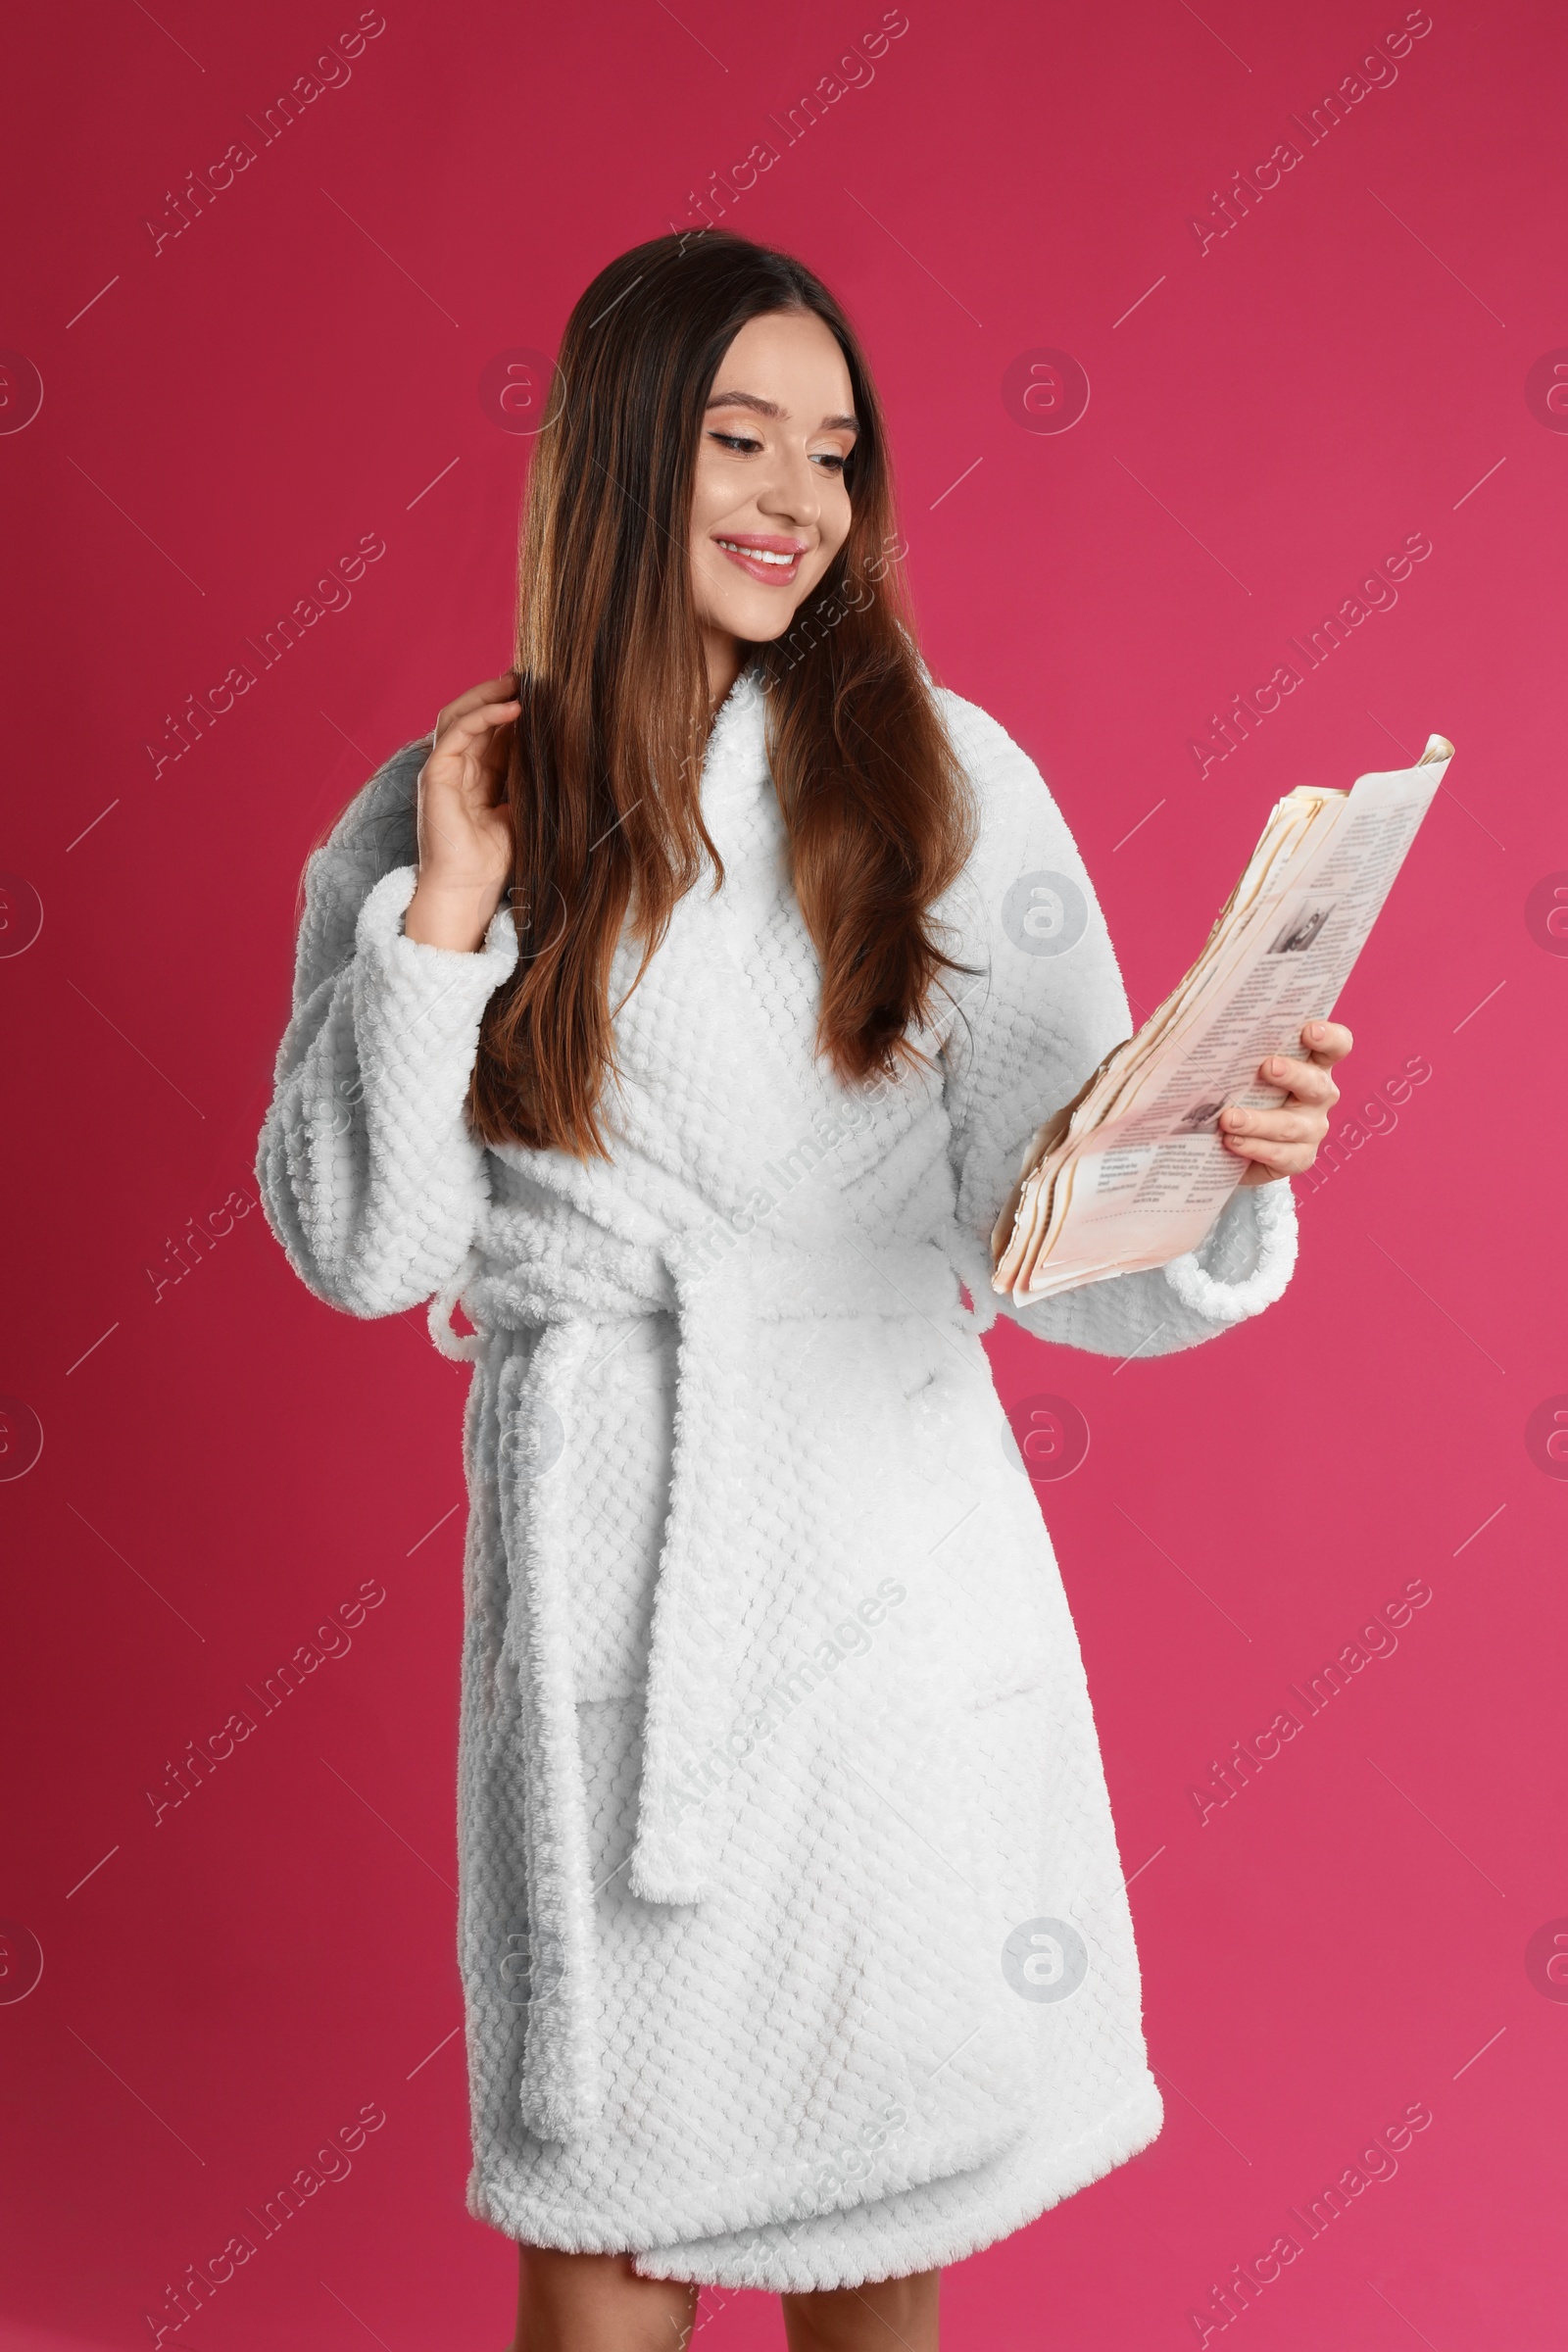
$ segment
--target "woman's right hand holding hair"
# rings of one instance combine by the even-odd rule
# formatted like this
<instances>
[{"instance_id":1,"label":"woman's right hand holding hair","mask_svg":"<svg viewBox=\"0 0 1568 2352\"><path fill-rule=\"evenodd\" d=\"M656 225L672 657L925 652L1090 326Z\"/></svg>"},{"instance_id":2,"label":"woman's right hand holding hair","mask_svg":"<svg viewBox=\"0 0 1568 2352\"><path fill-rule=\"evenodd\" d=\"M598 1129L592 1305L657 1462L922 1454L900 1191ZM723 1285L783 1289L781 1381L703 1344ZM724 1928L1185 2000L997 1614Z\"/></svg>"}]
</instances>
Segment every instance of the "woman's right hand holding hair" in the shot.
<instances>
[{"instance_id":1,"label":"woman's right hand holding hair","mask_svg":"<svg viewBox=\"0 0 1568 2352\"><path fill-rule=\"evenodd\" d=\"M469 952L477 950L509 885L514 864L514 841L506 784L511 726L519 714L515 670L469 689L441 710L418 781L416 888L404 917L404 935L417 943Z\"/></svg>"}]
</instances>

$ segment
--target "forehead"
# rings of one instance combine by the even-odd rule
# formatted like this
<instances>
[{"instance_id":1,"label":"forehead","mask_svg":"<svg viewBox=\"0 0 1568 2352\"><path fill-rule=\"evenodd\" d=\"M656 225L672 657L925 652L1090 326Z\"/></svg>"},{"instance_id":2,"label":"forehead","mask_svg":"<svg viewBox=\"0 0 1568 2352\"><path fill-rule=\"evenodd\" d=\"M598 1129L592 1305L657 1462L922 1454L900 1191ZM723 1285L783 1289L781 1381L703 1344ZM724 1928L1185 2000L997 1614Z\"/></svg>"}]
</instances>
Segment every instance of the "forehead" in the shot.
<instances>
[{"instance_id":1,"label":"forehead","mask_svg":"<svg viewBox=\"0 0 1568 2352\"><path fill-rule=\"evenodd\" d=\"M711 392L744 391L777 406L794 419L813 427L825 414L854 414L853 388L844 353L830 328L815 314L770 313L749 320L730 341L716 371Z\"/></svg>"}]
</instances>

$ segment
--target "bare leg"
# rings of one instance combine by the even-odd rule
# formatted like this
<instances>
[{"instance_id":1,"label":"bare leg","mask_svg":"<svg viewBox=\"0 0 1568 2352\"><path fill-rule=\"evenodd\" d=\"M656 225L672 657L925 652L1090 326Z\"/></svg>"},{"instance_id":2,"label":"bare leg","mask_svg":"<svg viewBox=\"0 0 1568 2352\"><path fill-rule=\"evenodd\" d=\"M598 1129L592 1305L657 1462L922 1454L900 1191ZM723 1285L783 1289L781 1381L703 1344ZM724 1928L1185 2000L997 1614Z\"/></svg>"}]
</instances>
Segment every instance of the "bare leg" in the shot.
<instances>
[{"instance_id":1,"label":"bare leg","mask_svg":"<svg viewBox=\"0 0 1568 2352\"><path fill-rule=\"evenodd\" d=\"M689 2352L700 2290L683 2282L643 2278L633 2271L631 2256L569 2253L520 2245L518 2317L513 2352Z\"/></svg>"},{"instance_id":2,"label":"bare leg","mask_svg":"<svg viewBox=\"0 0 1568 2352\"><path fill-rule=\"evenodd\" d=\"M862 2286L781 2296L788 2352L939 2352L939 2316L940 2269L911 2276L867 2283Z\"/></svg>"}]
</instances>

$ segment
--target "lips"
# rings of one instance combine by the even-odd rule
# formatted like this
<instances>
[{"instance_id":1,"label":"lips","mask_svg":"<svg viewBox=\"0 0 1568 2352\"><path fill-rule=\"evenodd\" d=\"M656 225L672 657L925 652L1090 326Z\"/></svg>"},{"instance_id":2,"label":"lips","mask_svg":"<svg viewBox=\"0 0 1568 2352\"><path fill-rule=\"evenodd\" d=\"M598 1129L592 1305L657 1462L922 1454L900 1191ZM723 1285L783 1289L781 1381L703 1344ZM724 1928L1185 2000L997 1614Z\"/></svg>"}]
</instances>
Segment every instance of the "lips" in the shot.
<instances>
[{"instance_id":1,"label":"lips","mask_svg":"<svg viewBox=\"0 0 1568 2352\"><path fill-rule=\"evenodd\" d=\"M778 535L746 533L714 535L713 542L728 559L749 577L766 586L789 586L798 579L801 562L808 551L804 543Z\"/></svg>"}]
</instances>

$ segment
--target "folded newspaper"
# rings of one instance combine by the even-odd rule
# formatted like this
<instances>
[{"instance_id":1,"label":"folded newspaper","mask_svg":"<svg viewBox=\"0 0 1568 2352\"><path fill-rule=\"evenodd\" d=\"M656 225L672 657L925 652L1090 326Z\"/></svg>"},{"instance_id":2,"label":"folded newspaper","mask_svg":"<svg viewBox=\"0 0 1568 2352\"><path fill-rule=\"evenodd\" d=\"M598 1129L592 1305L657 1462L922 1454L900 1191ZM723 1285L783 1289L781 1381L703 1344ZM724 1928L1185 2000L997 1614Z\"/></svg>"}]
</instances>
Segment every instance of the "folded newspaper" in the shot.
<instances>
[{"instance_id":1,"label":"folded newspaper","mask_svg":"<svg viewBox=\"0 0 1568 2352\"><path fill-rule=\"evenodd\" d=\"M1360 776L1349 790L1300 786L1276 804L1254 853L1189 973L1137 1033L1111 1051L1076 1096L1036 1132L992 1236L993 1289L1024 1302L1136 1269L1158 1266L1195 1248L1206 1235L1249 1165L1222 1142L1217 1115L1227 1105L1277 1107L1287 1096L1257 1080L1258 1065L1271 1054L1300 1056L1302 1025L1330 1014L1454 753L1451 743L1434 734L1414 766Z\"/></svg>"}]
</instances>

